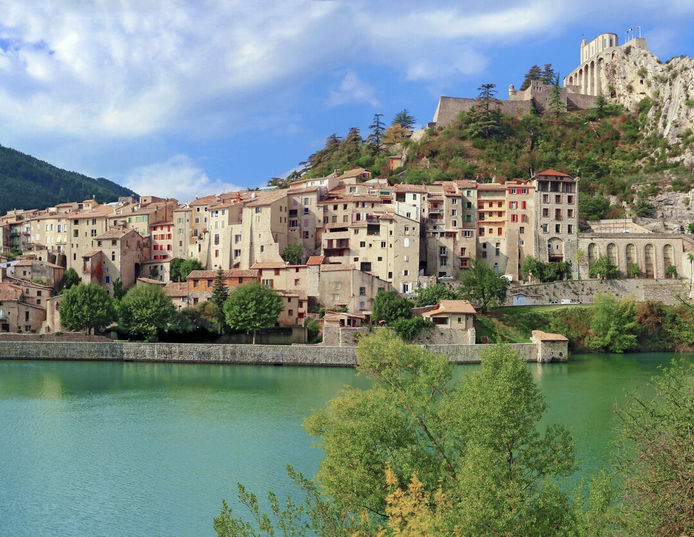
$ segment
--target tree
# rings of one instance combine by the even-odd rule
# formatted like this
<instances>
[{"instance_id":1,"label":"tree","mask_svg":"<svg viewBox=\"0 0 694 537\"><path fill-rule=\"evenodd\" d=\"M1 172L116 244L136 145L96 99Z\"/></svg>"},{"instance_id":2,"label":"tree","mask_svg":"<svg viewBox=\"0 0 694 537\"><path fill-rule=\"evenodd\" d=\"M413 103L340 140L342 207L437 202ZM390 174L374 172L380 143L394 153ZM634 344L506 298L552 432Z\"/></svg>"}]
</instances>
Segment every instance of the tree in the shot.
<instances>
[{"instance_id":1,"label":"tree","mask_svg":"<svg viewBox=\"0 0 694 537\"><path fill-rule=\"evenodd\" d=\"M408 131L412 131L415 125L415 118L410 114L406 108L396 114L392 122L392 125L399 125Z\"/></svg>"},{"instance_id":2,"label":"tree","mask_svg":"<svg viewBox=\"0 0 694 537\"><path fill-rule=\"evenodd\" d=\"M621 424L620 444L618 466L623 477L623 497L621 505L621 521L624 525L624 535L631 537L654 535L666 537L676 537L694 534L694 429L691 424L694 413L694 363L682 360L671 363L660 376L654 377L651 382L655 392L654 397L646 399L635 392L629 397L625 406L616 412Z\"/></svg>"},{"instance_id":3,"label":"tree","mask_svg":"<svg viewBox=\"0 0 694 537\"><path fill-rule=\"evenodd\" d=\"M410 318L399 318L388 324L388 326L405 341L413 341L420 334L422 330L428 330L434 328L434 324L431 320L425 319L422 317L414 317Z\"/></svg>"},{"instance_id":4,"label":"tree","mask_svg":"<svg viewBox=\"0 0 694 537\"><path fill-rule=\"evenodd\" d=\"M368 138L368 142L372 149L372 154L376 155L382 152L382 143L385 130L385 126L381 119L384 115L380 113L376 113L374 116L373 121L369 128L371 132Z\"/></svg>"},{"instance_id":5,"label":"tree","mask_svg":"<svg viewBox=\"0 0 694 537\"><path fill-rule=\"evenodd\" d=\"M617 277L619 273L617 266L613 264L608 256L603 254L598 257L590 267L589 272L589 277L592 278L598 277L603 280Z\"/></svg>"},{"instance_id":6,"label":"tree","mask_svg":"<svg viewBox=\"0 0 694 537\"><path fill-rule=\"evenodd\" d=\"M414 306L419 307L438 304L437 303L442 300L452 300L457 298L456 292L449 286L443 283L438 283L436 284L427 286L416 290L416 296L414 300Z\"/></svg>"},{"instance_id":7,"label":"tree","mask_svg":"<svg viewBox=\"0 0 694 537\"><path fill-rule=\"evenodd\" d=\"M590 326L592 335L588 338L587 345L594 350L622 353L635 347L637 343L637 334L638 326L635 319L635 304L633 299L618 300L614 295L599 293L594 299L593 313Z\"/></svg>"},{"instance_id":8,"label":"tree","mask_svg":"<svg viewBox=\"0 0 694 537\"><path fill-rule=\"evenodd\" d=\"M90 333L102 330L117 318L112 299L107 291L95 283L85 284L80 283L71 287L65 291L63 299L59 307L61 324L69 331L81 331L85 330Z\"/></svg>"},{"instance_id":9,"label":"tree","mask_svg":"<svg viewBox=\"0 0 694 537\"><path fill-rule=\"evenodd\" d=\"M373 304L372 320L377 321L382 321L389 323L401 318L410 318L412 315L412 302L406 299L399 297L395 291L391 290L387 291L383 290L378 292Z\"/></svg>"},{"instance_id":10,"label":"tree","mask_svg":"<svg viewBox=\"0 0 694 537\"><path fill-rule=\"evenodd\" d=\"M113 297L117 300L121 300L125 295L125 291L122 285L122 281L120 276L113 281Z\"/></svg>"},{"instance_id":11,"label":"tree","mask_svg":"<svg viewBox=\"0 0 694 537\"><path fill-rule=\"evenodd\" d=\"M561 117L566 110L566 105L561 99L561 90L560 86L554 85L551 90L550 96L548 102L548 107L550 112L554 114L556 118Z\"/></svg>"},{"instance_id":12,"label":"tree","mask_svg":"<svg viewBox=\"0 0 694 537\"><path fill-rule=\"evenodd\" d=\"M64 272L61 285L63 289L69 289L76 285L78 285L81 281L79 276L74 268L69 268Z\"/></svg>"},{"instance_id":13,"label":"tree","mask_svg":"<svg viewBox=\"0 0 694 537\"><path fill-rule=\"evenodd\" d=\"M317 483L338 509L358 516L363 513L376 526L384 525L395 487L405 494L415 481L423 495L445 495L446 501L430 507L445 520L448 531L437 534L474 536L483 535L550 535L570 525L566 495L552 479L560 480L574 472L573 442L567 430L558 426L550 426L540 434L537 426L547 406L525 363L510 347L492 346L484 354L480 370L453 382L451 364L444 357L417 346L405 345L401 339L388 330L380 329L373 335L362 339L357 350L359 372L373 379L368 390L347 387L322 410L312 415L303 425L310 434L318 437L326 455L315 478Z\"/></svg>"},{"instance_id":14,"label":"tree","mask_svg":"<svg viewBox=\"0 0 694 537\"><path fill-rule=\"evenodd\" d=\"M383 140L384 144L391 145L399 143L403 140L407 138L411 135L411 131L398 124L395 124L386 129Z\"/></svg>"},{"instance_id":15,"label":"tree","mask_svg":"<svg viewBox=\"0 0 694 537\"><path fill-rule=\"evenodd\" d=\"M220 334L222 332L224 324L224 314L223 307L229 295L224 272L221 268L219 268L215 277L213 284L213 289L210 302L214 304L216 309L216 316L218 320L219 327L218 330Z\"/></svg>"},{"instance_id":16,"label":"tree","mask_svg":"<svg viewBox=\"0 0 694 537\"><path fill-rule=\"evenodd\" d=\"M596 104L597 116L600 118L604 117L605 113L606 100L604 96L601 94L597 97Z\"/></svg>"},{"instance_id":17,"label":"tree","mask_svg":"<svg viewBox=\"0 0 694 537\"><path fill-rule=\"evenodd\" d=\"M119 312L121 324L130 335L138 337L143 337L149 340L156 338L158 334L167 330L173 322L175 317L175 308L169 296L164 292L162 287L158 285L139 284L129 290L120 302Z\"/></svg>"},{"instance_id":18,"label":"tree","mask_svg":"<svg viewBox=\"0 0 694 537\"><path fill-rule=\"evenodd\" d=\"M690 234L694 234L694 222L690 222L688 225L688 231Z\"/></svg>"},{"instance_id":19,"label":"tree","mask_svg":"<svg viewBox=\"0 0 694 537\"><path fill-rule=\"evenodd\" d=\"M579 216L588 220L598 220L605 217L610 207L610 201L599 194L591 197L583 193L579 193Z\"/></svg>"},{"instance_id":20,"label":"tree","mask_svg":"<svg viewBox=\"0 0 694 537\"><path fill-rule=\"evenodd\" d=\"M273 327L283 309L282 298L270 287L264 286L257 282L240 285L231 292L224 305L225 320L232 329L252 333L252 341L255 345L257 330Z\"/></svg>"},{"instance_id":21,"label":"tree","mask_svg":"<svg viewBox=\"0 0 694 537\"><path fill-rule=\"evenodd\" d=\"M542 73L542 69L537 65L533 65L525 76L524 80L519 90L525 90L530 87L532 81L536 81L541 79Z\"/></svg>"},{"instance_id":22,"label":"tree","mask_svg":"<svg viewBox=\"0 0 694 537\"><path fill-rule=\"evenodd\" d=\"M304 254L303 247L296 237L292 241L292 243L285 248L282 253L282 258L287 262L292 265L297 265L301 264Z\"/></svg>"},{"instance_id":23,"label":"tree","mask_svg":"<svg viewBox=\"0 0 694 537\"><path fill-rule=\"evenodd\" d=\"M480 260L472 260L469 269L460 272L460 293L461 297L470 301L483 312L487 311L488 307L502 304L505 300L508 287L509 281L501 275L495 273L487 264Z\"/></svg>"},{"instance_id":24,"label":"tree","mask_svg":"<svg viewBox=\"0 0 694 537\"><path fill-rule=\"evenodd\" d=\"M690 252L688 253L687 254L687 260L689 261L690 267L690 271L689 275L690 281L690 296L694 290L694 253Z\"/></svg>"},{"instance_id":25,"label":"tree","mask_svg":"<svg viewBox=\"0 0 694 537\"><path fill-rule=\"evenodd\" d=\"M640 266L636 263L632 262L628 264L627 269L627 275L632 278L639 278L641 275L641 271Z\"/></svg>"},{"instance_id":26,"label":"tree","mask_svg":"<svg viewBox=\"0 0 694 537\"><path fill-rule=\"evenodd\" d=\"M675 265L669 265L665 270L665 274L667 278L675 279L678 275L677 269Z\"/></svg>"},{"instance_id":27,"label":"tree","mask_svg":"<svg viewBox=\"0 0 694 537\"><path fill-rule=\"evenodd\" d=\"M549 85L558 85L558 74L554 69L551 64L545 64L540 79L542 83Z\"/></svg>"},{"instance_id":28,"label":"tree","mask_svg":"<svg viewBox=\"0 0 694 537\"><path fill-rule=\"evenodd\" d=\"M491 83L482 84L478 89L479 93L474 111L472 128L486 139L500 131L501 123L501 114L499 108L500 101L496 97L496 85Z\"/></svg>"},{"instance_id":29,"label":"tree","mask_svg":"<svg viewBox=\"0 0 694 537\"><path fill-rule=\"evenodd\" d=\"M185 281L188 275L194 270L201 270L204 268L200 262L195 259L185 259L176 258L171 262L170 277L173 282L181 282Z\"/></svg>"},{"instance_id":30,"label":"tree","mask_svg":"<svg viewBox=\"0 0 694 537\"><path fill-rule=\"evenodd\" d=\"M521 271L525 278L532 277L541 282L543 281L543 263L538 260L532 256L525 256L522 262L521 267Z\"/></svg>"}]
</instances>

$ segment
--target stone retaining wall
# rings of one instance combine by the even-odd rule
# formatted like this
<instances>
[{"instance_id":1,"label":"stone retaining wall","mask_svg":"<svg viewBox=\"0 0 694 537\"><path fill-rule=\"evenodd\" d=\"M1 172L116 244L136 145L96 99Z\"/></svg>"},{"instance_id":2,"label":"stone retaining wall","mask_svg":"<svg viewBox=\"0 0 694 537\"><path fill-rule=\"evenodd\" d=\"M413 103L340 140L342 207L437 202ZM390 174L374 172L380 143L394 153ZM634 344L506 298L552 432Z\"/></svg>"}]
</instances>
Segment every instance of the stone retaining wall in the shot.
<instances>
[{"instance_id":1,"label":"stone retaining wall","mask_svg":"<svg viewBox=\"0 0 694 537\"><path fill-rule=\"evenodd\" d=\"M117 361L205 363L222 364L321 366L351 367L356 365L356 347L335 347L308 345L281 346L277 345L230 345L210 344L97 342L45 343L12 341L0 343L0 359L36 360ZM428 349L445 356L454 364L480 363L481 352L489 345L424 345ZM538 361L538 347L532 343L511 344L527 362Z\"/></svg>"}]
</instances>

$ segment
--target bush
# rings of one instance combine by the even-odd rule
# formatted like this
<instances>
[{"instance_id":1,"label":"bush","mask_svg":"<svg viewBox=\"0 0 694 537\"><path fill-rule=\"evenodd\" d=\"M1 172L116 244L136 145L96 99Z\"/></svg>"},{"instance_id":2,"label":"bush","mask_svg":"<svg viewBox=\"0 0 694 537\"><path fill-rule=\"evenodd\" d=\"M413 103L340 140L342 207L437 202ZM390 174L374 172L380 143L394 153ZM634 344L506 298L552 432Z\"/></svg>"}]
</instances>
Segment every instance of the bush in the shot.
<instances>
[{"instance_id":1,"label":"bush","mask_svg":"<svg viewBox=\"0 0 694 537\"><path fill-rule=\"evenodd\" d=\"M412 302L404 298L400 298L392 289L388 291L379 291L374 301L372 317L373 321L384 321L389 324L398 319L402 318L406 319L412 317Z\"/></svg>"},{"instance_id":2,"label":"bush","mask_svg":"<svg viewBox=\"0 0 694 537\"><path fill-rule=\"evenodd\" d=\"M590 325L592 334L587 339L588 347L594 350L621 353L636 347L638 327L635 318L635 302L631 299L619 300L611 294L606 295L599 293L594 300L593 314Z\"/></svg>"},{"instance_id":3,"label":"bush","mask_svg":"<svg viewBox=\"0 0 694 537\"><path fill-rule=\"evenodd\" d=\"M307 330L307 338L309 343L314 343L318 341L318 337L320 332L320 326L318 322L314 319L310 319L304 325Z\"/></svg>"},{"instance_id":4,"label":"bush","mask_svg":"<svg viewBox=\"0 0 694 537\"><path fill-rule=\"evenodd\" d=\"M422 330L430 330L434 328L434 323L431 321L418 316L413 318L400 318L387 325L392 329L405 341L413 341L420 334Z\"/></svg>"}]
</instances>

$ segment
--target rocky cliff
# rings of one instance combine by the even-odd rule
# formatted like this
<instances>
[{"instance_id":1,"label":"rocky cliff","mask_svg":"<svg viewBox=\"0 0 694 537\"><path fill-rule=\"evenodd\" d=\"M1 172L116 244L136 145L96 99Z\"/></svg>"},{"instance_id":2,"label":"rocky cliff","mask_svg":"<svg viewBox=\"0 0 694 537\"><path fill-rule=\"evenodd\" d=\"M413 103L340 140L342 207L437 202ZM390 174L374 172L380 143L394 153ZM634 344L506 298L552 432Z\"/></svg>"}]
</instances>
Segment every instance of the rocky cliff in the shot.
<instances>
[{"instance_id":1,"label":"rocky cliff","mask_svg":"<svg viewBox=\"0 0 694 537\"><path fill-rule=\"evenodd\" d=\"M679 141L678 136L688 129L694 129L694 59L684 56L674 57L665 64L646 48L632 46L628 44L608 49L596 58L596 62L602 63L602 68L599 72L601 92L612 102L621 104L630 111L636 111L643 98L648 97L654 102L648 113L648 128L663 135L671 144ZM690 163L694 162L690 151L686 158Z\"/></svg>"}]
</instances>

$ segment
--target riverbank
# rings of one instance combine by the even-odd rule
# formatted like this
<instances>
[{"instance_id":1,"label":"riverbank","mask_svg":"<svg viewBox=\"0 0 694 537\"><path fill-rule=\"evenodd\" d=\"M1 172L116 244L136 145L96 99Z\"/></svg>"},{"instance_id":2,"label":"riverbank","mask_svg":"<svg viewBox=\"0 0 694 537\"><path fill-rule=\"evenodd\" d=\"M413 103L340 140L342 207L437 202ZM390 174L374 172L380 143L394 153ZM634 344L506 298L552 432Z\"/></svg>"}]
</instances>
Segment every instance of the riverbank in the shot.
<instances>
[{"instance_id":1,"label":"riverbank","mask_svg":"<svg viewBox=\"0 0 694 537\"><path fill-rule=\"evenodd\" d=\"M74 342L0 341L0 360L43 360L149 362L213 364L229 364L294 366L354 367L357 363L355 347L335 347L312 345L255 345L176 343L104 342ZM557 349L554 342L539 341L534 343L521 343L510 345L528 362L566 361L567 356L566 346ZM446 356L452 364L480 364L482 351L489 345L425 345L429 350Z\"/></svg>"}]
</instances>

